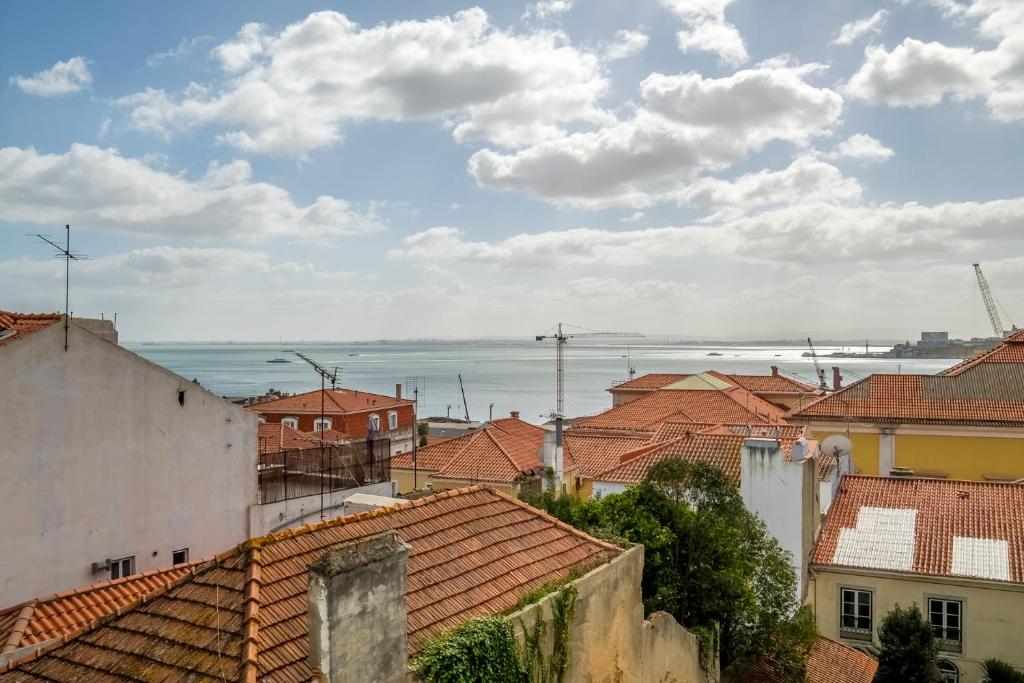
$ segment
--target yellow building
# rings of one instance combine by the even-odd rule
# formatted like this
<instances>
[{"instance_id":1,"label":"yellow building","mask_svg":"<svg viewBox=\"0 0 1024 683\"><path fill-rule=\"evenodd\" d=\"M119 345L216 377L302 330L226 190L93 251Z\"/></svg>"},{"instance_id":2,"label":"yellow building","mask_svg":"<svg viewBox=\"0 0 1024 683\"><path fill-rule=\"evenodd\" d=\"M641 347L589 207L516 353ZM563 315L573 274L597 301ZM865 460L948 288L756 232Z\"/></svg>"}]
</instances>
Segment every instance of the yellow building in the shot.
<instances>
[{"instance_id":1,"label":"yellow building","mask_svg":"<svg viewBox=\"0 0 1024 683\"><path fill-rule=\"evenodd\" d=\"M849 475L844 477L825 521L811 557L808 599L814 606L819 634L871 651L877 649L881 620L896 606L918 605L935 632L942 672L954 683L974 683L982 681L981 661L994 656L1024 669L1024 484L876 477Z\"/></svg>"},{"instance_id":2,"label":"yellow building","mask_svg":"<svg viewBox=\"0 0 1024 683\"><path fill-rule=\"evenodd\" d=\"M553 432L513 417L489 421L484 427L459 437L442 441L393 458L391 463L392 477L401 493L430 489L436 491L458 488L478 483L484 483L501 492L515 496L525 490L540 491L549 465L566 492L575 494L575 468L570 459L563 463L561 454L556 452Z\"/></svg>"},{"instance_id":3,"label":"yellow building","mask_svg":"<svg viewBox=\"0 0 1024 683\"><path fill-rule=\"evenodd\" d=\"M893 472L959 479L1000 481L1024 478L1024 330L1007 338L1000 346L937 375L874 375L795 411L788 420L809 425L815 435L826 447L835 442L834 436L851 448L855 472L883 476Z\"/></svg>"}]
</instances>

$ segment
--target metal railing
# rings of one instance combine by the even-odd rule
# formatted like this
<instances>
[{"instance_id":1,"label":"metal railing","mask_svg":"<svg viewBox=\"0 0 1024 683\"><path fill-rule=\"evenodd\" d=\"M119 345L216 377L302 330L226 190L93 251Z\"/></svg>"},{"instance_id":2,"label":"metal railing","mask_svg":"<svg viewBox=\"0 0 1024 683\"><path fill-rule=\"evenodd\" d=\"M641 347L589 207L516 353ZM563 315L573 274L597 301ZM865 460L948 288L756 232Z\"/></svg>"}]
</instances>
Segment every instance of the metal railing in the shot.
<instances>
[{"instance_id":1,"label":"metal railing","mask_svg":"<svg viewBox=\"0 0 1024 683\"><path fill-rule=\"evenodd\" d=\"M265 504L390 481L391 475L390 461L391 447L389 439L376 439L345 444L260 454L258 461L258 499L260 504Z\"/></svg>"}]
</instances>

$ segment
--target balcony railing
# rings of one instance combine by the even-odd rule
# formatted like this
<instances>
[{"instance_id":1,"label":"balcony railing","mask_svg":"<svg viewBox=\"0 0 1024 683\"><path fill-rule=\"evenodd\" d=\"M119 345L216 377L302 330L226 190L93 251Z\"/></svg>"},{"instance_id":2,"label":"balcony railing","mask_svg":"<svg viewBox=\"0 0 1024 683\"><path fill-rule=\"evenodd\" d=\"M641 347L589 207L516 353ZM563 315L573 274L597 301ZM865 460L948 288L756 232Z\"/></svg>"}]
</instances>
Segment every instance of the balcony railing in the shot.
<instances>
[{"instance_id":1,"label":"balcony railing","mask_svg":"<svg viewBox=\"0 0 1024 683\"><path fill-rule=\"evenodd\" d=\"M377 439L370 441L359 441L347 444L260 454L258 462L258 495L260 504L265 504L390 481L390 439Z\"/></svg>"}]
</instances>

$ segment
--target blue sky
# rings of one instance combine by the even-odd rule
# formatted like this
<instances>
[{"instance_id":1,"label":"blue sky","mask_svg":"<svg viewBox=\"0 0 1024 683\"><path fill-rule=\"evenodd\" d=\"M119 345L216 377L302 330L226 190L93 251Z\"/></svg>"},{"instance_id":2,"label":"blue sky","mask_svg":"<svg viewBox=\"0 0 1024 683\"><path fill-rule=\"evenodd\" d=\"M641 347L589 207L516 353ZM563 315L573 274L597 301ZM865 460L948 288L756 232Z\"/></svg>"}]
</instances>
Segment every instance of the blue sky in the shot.
<instances>
[{"instance_id":1,"label":"blue sky","mask_svg":"<svg viewBox=\"0 0 1024 683\"><path fill-rule=\"evenodd\" d=\"M61 265L25 232L59 233L70 222L75 245L92 259L74 266L72 308L80 315L117 314L128 339L327 339L524 336L564 319L593 328L754 338L813 334L902 337L933 328L968 336L988 333L969 264L980 259L1008 313L1024 320L1024 201L1020 172L1024 140L1024 10L1015 0L778 0L678 0L619 2L548 0L537 3L368 2L356 3L7 3L0 7L0 309L55 310L62 302Z\"/></svg>"}]
</instances>

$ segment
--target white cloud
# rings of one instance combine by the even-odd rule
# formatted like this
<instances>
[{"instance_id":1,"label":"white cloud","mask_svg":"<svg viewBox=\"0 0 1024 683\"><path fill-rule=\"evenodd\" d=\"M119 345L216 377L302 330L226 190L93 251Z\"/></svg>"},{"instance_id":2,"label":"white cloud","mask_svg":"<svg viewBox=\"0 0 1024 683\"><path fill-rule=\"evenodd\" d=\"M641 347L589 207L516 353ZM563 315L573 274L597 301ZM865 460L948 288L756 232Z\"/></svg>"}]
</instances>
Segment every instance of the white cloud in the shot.
<instances>
[{"instance_id":1,"label":"white cloud","mask_svg":"<svg viewBox=\"0 0 1024 683\"><path fill-rule=\"evenodd\" d=\"M649 42L649 36L643 32L623 29L616 32L614 41L603 45L601 51L602 56L607 62L626 58L642 52Z\"/></svg>"},{"instance_id":2,"label":"white cloud","mask_svg":"<svg viewBox=\"0 0 1024 683\"><path fill-rule=\"evenodd\" d=\"M480 186L525 192L552 202L588 207L624 206L645 207L678 188L680 184L701 173L722 170L774 140L803 145L816 136L828 134L841 117L842 98L834 91L809 85L803 77L820 71L818 64L801 67L758 67L719 79L709 79L695 73L675 75L651 74L640 86L646 103L631 118L593 132L576 133L506 155L486 148L474 154L469 161L470 171Z\"/></svg>"},{"instance_id":3,"label":"white cloud","mask_svg":"<svg viewBox=\"0 0 1024 683\"><path fill-rule=\"evenodd\" d=\"M1016 0L975 0L970 5L932 0L949 16L962 20L977 20L980 36L998 43L993 50L980 50L970 47L953 47L937 42L926 43L909 37L891 51L879 46L869 47L865 53L865 62L846 84L845 92L850 96L862 100L904 107L935 106L948 96L956 100L969 100L984 97L993 118L1006 122L1024 120L1024 36L1019 29L1024 23L1024 4Z\"/></svg>"},{"instance_id":4,"label":"white cloud","mask_svg":"<svg viewBox=\"0 0 1024 683\"><path fill-rule=\"evenodd\" d=\"M196 37L183 37L175 47L167 50L152 54L146 58L146 64L150 67L157 67L168 61L175 61L183 59L188 56L201 44L212 39L212 36L200 36Z\"/></svg>"},{"instance_id":5,"label":"white cloud","mask_svg":"<svg viewBox=\"0 0 1024 683\"><path fill-rule=\"evenodd\" d=\"M193 182L155 169L140 160L124 157L115 150L74 143L65 154L41 154L32 148L0 147L0 221L62 224L69 221L98 230L199 237L227 236L245 239L258 239L273 235L289 235L301 238L359 233L383 229L372 212L360 211L344 200L323 195L307 206L297 206L287 191L275 185L251 181L251 167L244 160L221 165L213 163L203 177Z\"/></svg>"},{"instance_id":6,"label":"white cloud","mask_svg":"<svg viewBox=\"0 0 1024 683\"><path fill-rule=\"evenodd\" d=\"M528 5L520 19L524 21L535 20L541 22L563 15L572 9L574 3L573 0L543 0Z\"/></svg>"},{"instance_id":7,"label":"white cloud","mask_svg":"<svg viewBox=\"0 0 1024 683\"><path fill-rule=\"evenodd\" d=\"M597 104L608 88L598 55L574 47L563 32L548 30L517 33L492 27L485 12L476 7L453 15L363 28L336 11L317 12L273 35L260 24L246 24L234 40L214 48L213 54L233 77L219 89L195 83L177 95L151 88L119 100L129 109L132 127L164 135L201 124L216 123L228 127L218 140L245 151L300 157L315 149L337 144L342 138L344 123L371 119L392 121L441 120L449 125L458 141L483 140L509 148L562 135L564 123L575 122L606 123L613 118Z\"/></svg>"},{"instance_id":8,"label":"white cloud","mask_svg":"<svg viewBox=\"0 0 1024 683\"><path fill-rule=\"evenodd\" d=\"M882 29L889 14L888 10L882 9L871 16L863 19L847 23L842 26L837 36L832 42L836 45L850 45L863 37L868 35L881 33Z\"/></svg>"},{"instance_id":9,"label":"white cloud","mask_svg":"<svg viewBox=\"0 0 1024 683\"><path fill-rule=\"evenodd\" d=\"M78 92L87 87L92 82L92 76L88 68L86 60L82 57L73 57L65 61L58 61L50 69L39 72L30 77L24 77L20 75L12 76L9 81L27 94L48 97L63 95Z\"/></svg>"},{"instance_id":10,"label":"white cloud","mask_svg":"<svg viewBox=\"0 0 1024 683\"><path fill-rule=\"evenodd\" d=\"M749 58L744 41L737 28L725 19L726 8L736 0L663 0L663 4L671 11L678 16L686 28L677 33L678 48L684 53L695 51L703 51L717 54L722 64L738 66L748 62Z\"/></svg>"},{"instance_id":11,"label":"white cloud","mask_svg":"<svg viewBox=\"0 0 1024 683\"><path fill-rule=\"evenodd\" d=\"M880 162L888 160L894 156L893 150L887 147L875 138L865 134L855 134L839 144L835 150L826 156L833 159L844 158L856 159L868 162Z\"/></svg>"}]
</instances>

